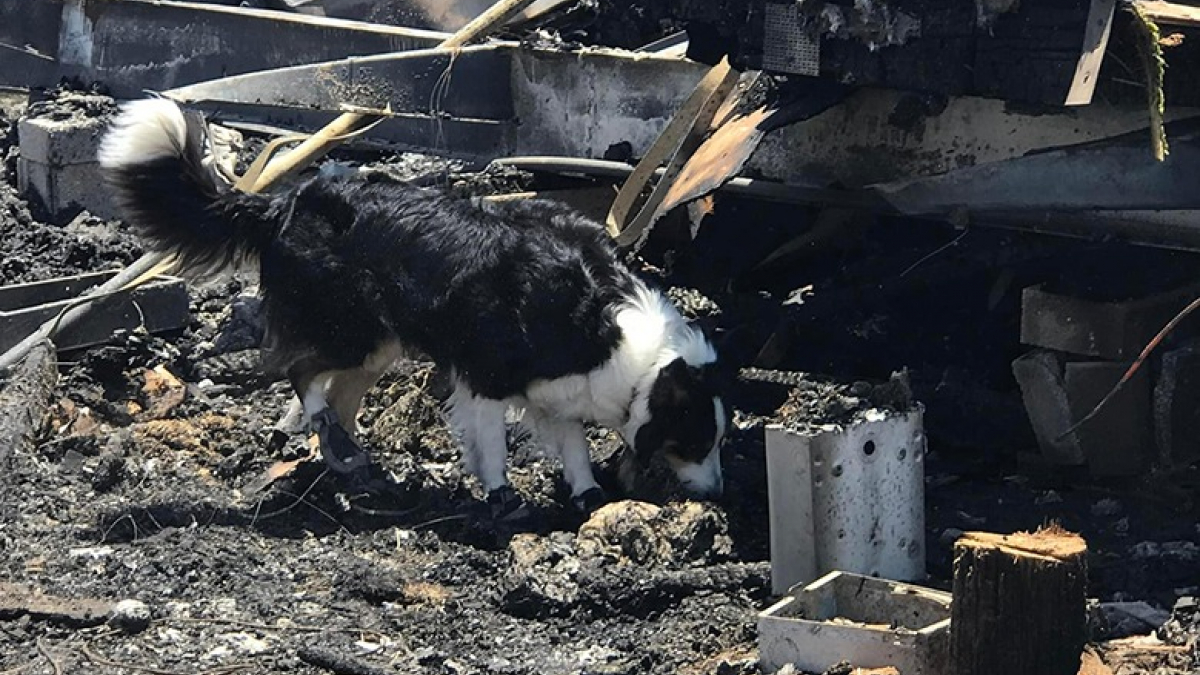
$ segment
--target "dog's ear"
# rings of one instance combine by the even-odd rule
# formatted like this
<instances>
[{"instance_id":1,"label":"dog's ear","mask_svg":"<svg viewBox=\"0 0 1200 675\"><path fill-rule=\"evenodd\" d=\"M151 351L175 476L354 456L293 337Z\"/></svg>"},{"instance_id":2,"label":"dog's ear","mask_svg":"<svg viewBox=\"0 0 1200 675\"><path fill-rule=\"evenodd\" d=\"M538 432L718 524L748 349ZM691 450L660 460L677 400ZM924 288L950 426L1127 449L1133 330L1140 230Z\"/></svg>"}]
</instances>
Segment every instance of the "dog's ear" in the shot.
<instances>
[{"instance_id":1,"label":"dog's ear","mask_svg":"<svg viewBox=\"0 0 1200 675\"><path fill-rule=\"evenodd\" d=\"M699 370L688 365L683 358L677 358L661 368L651 390L649 403L652 411L658 409L679 404L688 394L699 375Z\"/></svg>"}]
</instances>

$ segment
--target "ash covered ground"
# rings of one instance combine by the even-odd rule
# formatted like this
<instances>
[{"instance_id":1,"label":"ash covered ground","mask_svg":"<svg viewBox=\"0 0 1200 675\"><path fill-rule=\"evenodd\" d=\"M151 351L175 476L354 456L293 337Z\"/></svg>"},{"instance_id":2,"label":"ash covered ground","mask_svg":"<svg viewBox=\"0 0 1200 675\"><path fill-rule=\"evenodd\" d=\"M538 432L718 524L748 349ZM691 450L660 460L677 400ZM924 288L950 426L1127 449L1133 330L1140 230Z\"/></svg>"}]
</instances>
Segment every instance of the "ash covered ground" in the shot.
<instances>
[{"instance_id":1,"label":"ash covered ground","mask_svg":"<svg viewBox=\"0 0 1200 675\"><path fill-rule=\"evenodd\" d=\"M385 498L361 499L314 463L301 463L281 479L265 481L266 472L310 453L300 437L275 454L263 446L290 397L286 384L259 372L255 348L261 336L252 270L191 284L191 324L172 334L123 333L98 348L59 355L59 377L43 429L22 453L0 453L0 579L78 603L134 600L116 621L0 603L0 672L305 673L757 673L754 616L770 602L763 426L779 419L799 427L844 421L875 395L908 403L886 385L890 372L910 368L911 394L926 406L929 429L927 539L929 586L948 587L952 539L962 530L1015 531L1058 519L1090 542L1091 596L1103 601L1145 601L1166 615L1179 597L1200 593L1200 544L1191 474L1158 474L1114 485L1022 467L1014 458L1032 447L995 366L1019 347L995 336L1011 322L1011 292L979 317L974 295L996 296L991 235L981 235L914 274L905 271L949 235L930 226L897 244L885 238L764 279L748 262L789 235L764 224L760 244L728 246L731 228L760 206L731 204L719 209L691 253L662 254L654 275L687 312L731 332L773 367L839 375L743 381L732 394L737 422L724 452L728 496L718 503L686 502L656 473L635 493L584 520L569 509L555 460L513 433L512 478L538 515L520 529L498 527L488 519L441 418L442 381L427 363L399 363L369 395L364 408L365 443L400 488ZM16 192L14 119L25 106L9 100L0 118L0 248L0 284L116 267L135 259L141 249L123 225L85 216L52 225ZM1159 633L1168 647L1152 658L1139 651L1127 664L1163 674L1196 671L1198 614L1184 604ZM439 166L438 181L464 193L527 187L528 176L483 174ZM1052 247L1007 260L1017 280L1040 275L1059 251ZM616 495L609 465L620 444L598 430L592 437L600 477ZM1149 634L1157 625L1101 620L1095 638ZM780 301L809 277L818 281L816 296L786 311ZM402 156L381 164L394 175L425 173L429 163ZM931 305L937 274L956 279L955 298ZM903 270L902 292L869 293ZM766 338L778 347L775 358L763 357ZM705 289L705 278L737 281ZM747 364L753 360L734 345L729 352Z\"/></svg>"}]
</instances>

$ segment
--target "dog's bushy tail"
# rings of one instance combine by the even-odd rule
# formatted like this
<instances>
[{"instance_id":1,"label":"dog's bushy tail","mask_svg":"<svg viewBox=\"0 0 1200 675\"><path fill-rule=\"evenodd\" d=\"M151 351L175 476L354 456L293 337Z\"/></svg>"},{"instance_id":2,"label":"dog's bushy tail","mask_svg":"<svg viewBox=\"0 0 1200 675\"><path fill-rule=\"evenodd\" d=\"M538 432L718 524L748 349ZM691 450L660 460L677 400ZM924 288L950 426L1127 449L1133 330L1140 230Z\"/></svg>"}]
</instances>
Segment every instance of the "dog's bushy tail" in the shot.
<instances>
[{"instance_id":1,"label":"dog's bushy tail","mask_svg":"<svg viewBox=\"0 0 1200 675\"><path fill-rule=\"evenodd\" d=\"M195 113L186 113L175 103L165 99L146 99L125 104L101 143L98 159L117 202L127 220L154 249L177 253L184 268L199 271L212 271L245 257L259 253L275 234L275 220L269 216L270 200L267 196L239 193L225 187L210 166L207 127L202 117Z\"/></svg>"}]
</instances>

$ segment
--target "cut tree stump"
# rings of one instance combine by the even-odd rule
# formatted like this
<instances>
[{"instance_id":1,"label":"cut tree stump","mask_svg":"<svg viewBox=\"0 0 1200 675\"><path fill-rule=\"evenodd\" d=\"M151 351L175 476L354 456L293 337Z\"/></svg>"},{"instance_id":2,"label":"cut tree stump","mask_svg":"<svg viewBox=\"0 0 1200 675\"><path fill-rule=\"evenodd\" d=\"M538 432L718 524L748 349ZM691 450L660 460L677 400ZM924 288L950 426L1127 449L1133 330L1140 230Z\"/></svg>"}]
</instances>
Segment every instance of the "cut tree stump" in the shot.
<instances>
[{"instance_id":1,"label":"cut tree stump","mask_svg":"<svg viewBox=\"0 0 1200 675\"><path fill-rule=\"evenodd\" d=\"M1011 675L1015 673L1036 673L1040 675L1077 675L1086 638L1085 594L1086 576L1086 542L1079 536L1052 525L1036 532L1007 535L978 532L965 533L955 544L951 638L952 675Z\"/></svg>"}]
</instances>

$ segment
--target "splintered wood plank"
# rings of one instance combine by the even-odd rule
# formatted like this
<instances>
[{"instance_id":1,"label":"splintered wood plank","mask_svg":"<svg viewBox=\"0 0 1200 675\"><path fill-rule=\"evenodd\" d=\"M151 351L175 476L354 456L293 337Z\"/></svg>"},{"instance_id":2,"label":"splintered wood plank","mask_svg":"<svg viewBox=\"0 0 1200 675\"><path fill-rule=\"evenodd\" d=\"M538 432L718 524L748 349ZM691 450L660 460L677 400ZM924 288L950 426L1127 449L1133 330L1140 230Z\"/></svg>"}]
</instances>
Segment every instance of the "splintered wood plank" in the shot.
<instances>
[{"instance_id":1,"label":"splintered wood plank","mask_svg":"<svg viewBox=\"0 0 1200 675\"><path fill-rule=\"evenodd\" d=\"M1080 537L1053 525L1031 533L999 534L979 532L966 533L955 544L951 641L952 672L959 675L1009 675L1013 673L1037 673L1045 675L1074 675L1079 671L1085 639L1086 542Z\"/></svg>"},{"instance_id":2,"label":"splintered wood plank","mask_svg":"<svg viewBox=\"0 0 1200 675\"><path fill-rule=\"evenodd\" d=\"M1131 3L1142 11L1143 15L1155 22L1168 25L1200 27L1200 7L1193 6L1159 0L1135 0Z\"/></svg>"}]
</instances>

